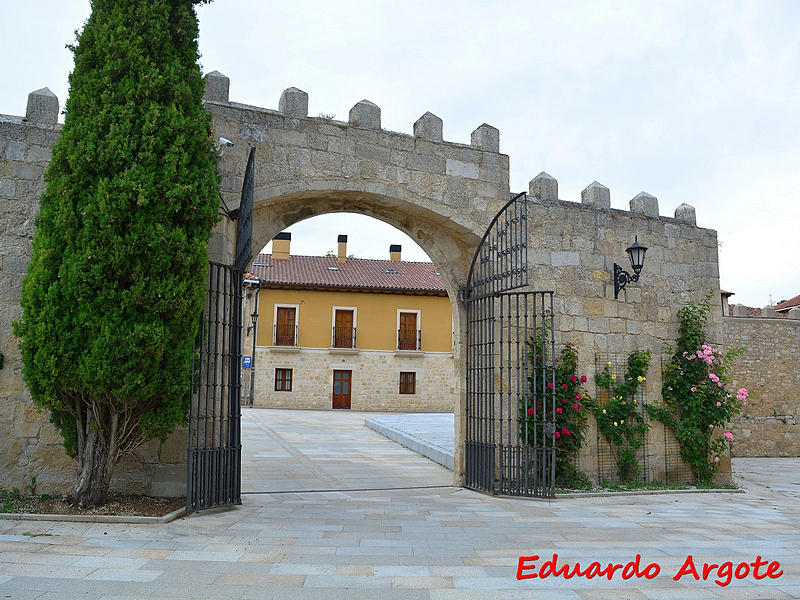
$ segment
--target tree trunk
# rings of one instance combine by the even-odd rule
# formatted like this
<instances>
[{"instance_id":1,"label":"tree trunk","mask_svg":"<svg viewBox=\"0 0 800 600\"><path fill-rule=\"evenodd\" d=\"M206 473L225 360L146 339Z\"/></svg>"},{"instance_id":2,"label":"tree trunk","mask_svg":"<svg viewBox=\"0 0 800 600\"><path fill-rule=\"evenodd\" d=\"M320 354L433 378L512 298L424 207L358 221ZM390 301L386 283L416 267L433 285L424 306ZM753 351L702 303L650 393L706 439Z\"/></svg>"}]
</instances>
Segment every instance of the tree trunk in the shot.
<instances>
[{"instance_id":1,"label":"tree trunk","mask_svg":"<svg viewBox=\"0 0 800 600\"><path fill-rule=\"evenodd\" d=\"M66 499L71 503L83 507L91 507L106 503L113 469L118 457L117 436L118 417L109 407L79 400L76 404L76 424L77 433L76 446L78 463L76 483Z\"/></svg>"}]
</instances>

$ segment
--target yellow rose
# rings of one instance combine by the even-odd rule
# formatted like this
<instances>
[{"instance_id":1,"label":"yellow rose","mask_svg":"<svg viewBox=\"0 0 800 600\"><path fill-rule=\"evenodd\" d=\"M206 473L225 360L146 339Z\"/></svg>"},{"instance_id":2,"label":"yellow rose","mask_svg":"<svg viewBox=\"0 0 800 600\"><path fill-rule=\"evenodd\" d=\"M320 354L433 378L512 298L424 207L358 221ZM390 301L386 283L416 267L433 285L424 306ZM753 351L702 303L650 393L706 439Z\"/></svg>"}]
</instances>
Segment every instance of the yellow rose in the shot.
<instances>
[{"instance_id":1,"label":"yellow rose","mask_svg":"<svg viewBox=\"0 0 800 600\"><path fill-rule=\"evenodd\" d=\"M616 379L616 375L614 374L612 374L611 377L612 380L615 380Z\"/></svg>"}]
</instances>

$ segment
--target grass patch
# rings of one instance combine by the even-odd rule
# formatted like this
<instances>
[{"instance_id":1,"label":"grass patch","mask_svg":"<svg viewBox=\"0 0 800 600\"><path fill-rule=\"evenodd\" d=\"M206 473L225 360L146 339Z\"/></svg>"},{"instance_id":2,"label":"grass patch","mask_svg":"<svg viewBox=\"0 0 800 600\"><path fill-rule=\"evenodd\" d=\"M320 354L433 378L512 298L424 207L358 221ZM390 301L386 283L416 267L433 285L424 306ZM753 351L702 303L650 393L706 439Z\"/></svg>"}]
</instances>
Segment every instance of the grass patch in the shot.
<instances>
[{"instance_id":1,"label":"grass patch","mask_svg":"<svg viewBox=\"0 0 800 600\"><path fill-rule=\"evenodd\" d=\"M661 481L618 483L604 480L597 486L592 486L591 489L581 488L556 488L556 494L568 494L589 492L596 493L640 491L665 490L663 491L676 490L688 490L695 489L710 490L715 489L736 490L740 488L734 484L715 484L705 483L691 484L683 482L665 482Z\"/></svg>"},{"instance_id":2,"label":"grass patch","mask_svg":"<svg viewBox=\"0 0 800 600\"><path fill-rule=\"evenodd\" d=\"M10 490L5 490L0 487L0 513L18 513L29 501L26 497L22 496L18 488L13 488Z\"/></svg>"}]
</instances>

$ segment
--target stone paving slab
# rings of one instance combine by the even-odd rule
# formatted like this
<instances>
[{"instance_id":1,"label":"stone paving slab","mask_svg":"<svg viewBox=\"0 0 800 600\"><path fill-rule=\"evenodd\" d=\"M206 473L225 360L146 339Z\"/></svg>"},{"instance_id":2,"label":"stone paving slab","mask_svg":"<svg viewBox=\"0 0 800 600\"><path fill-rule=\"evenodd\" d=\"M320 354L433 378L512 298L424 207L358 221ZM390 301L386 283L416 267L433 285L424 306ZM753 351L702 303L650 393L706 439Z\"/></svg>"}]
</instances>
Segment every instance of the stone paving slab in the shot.
<instances>
[{"instance_id":1,"label":"stone paving slab","mask_svg":"<svg viewBox=\"0 0 800 600\"><path fill-rule=\"evenodd\" d=\"M483 600L643 598L647 600L774 598L800 598L800 459L734 459L735 476L747 488L744 494L674 495L558 499L550 501L492 497L448 485L453 474L363 426L366 414L245 409L243 479L246 492L240 507L192 515L167 524L139 524L0 521L0 599L71 600L190 599ZM519 556L539 555L538 564L558 553L559 564L626 562L641 554L641 564L657 563L662 571L652 579L553 577L516 580ZM687 576L676 582L672 577L691 553L696 562L752 561L756 556L779 561L784 574L776 579L756 580L751 576L723 587ZM292 466L255 456L279 448L292 457ZM396 489L371 486L370 473L395 483ZM340 446L342 461L320 460L321 456L333 457ZM275 480L293 471L301 478ZM303 480L302 489L290 490L288 485Z\"/></svg>"},{"instance_id":2,"label":"stone paving slab","mask_svg":"<svg viewBox=\"0 0 800 600\"><path fill-rule=\"evenodd\" d=\"M405 413L388 415L365 419L365 425L390 439L419 454L428 458L452 471L454 467L454 413Z\"/></svg>"}]
</instances>

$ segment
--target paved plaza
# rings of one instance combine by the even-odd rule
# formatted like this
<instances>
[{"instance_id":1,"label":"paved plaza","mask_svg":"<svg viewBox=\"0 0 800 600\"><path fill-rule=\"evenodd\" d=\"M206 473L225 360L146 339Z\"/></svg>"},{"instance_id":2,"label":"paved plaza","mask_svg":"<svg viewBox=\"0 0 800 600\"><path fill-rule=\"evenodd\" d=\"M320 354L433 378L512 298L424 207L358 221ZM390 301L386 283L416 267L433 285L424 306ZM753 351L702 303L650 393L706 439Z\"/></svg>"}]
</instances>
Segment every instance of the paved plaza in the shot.
<instances>
[{"instance_id":1,"label":"paved plaza","mask_svg":"<svg viewBox=\"0 0 800 600\"><path fill-rule=\"evenodd\" d=\"M0 520L0 598L121 600L139 598L352 599L633 599L800 598L800 459L737 459L733 466L747 493L674 494L545 500L498 498L452 487L452 473L362 425L377 413L248 409L243 413L243 503L240 507L197 514L163 525L96 524ZM519 556L539 555L536 567L557 552L559 564L626 563L641 554L640 565L657 564L661 572L653 578L587 577L516 578ZM779 561L783 574L776 578L732 580L728 586L715 585L716 567L705 582L687 575L677 582L672 577L690 553L702 576L702 563L751 562L758 556L767 561Z\"/></svg>"}]
</instances>

